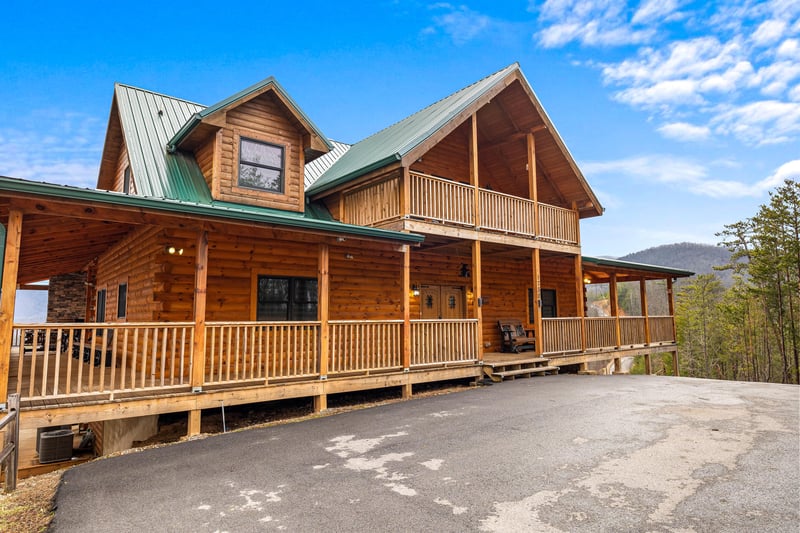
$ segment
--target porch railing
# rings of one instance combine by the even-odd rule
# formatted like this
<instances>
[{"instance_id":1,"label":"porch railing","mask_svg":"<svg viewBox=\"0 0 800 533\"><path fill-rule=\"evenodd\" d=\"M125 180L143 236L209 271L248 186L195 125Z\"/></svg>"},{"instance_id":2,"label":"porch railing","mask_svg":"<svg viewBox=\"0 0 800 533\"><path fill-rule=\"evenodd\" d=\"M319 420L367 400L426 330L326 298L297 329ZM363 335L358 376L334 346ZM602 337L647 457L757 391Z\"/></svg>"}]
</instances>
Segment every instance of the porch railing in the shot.
<instances>
[{"instance_id":1,"label":"porch railing","mask_svg":"<svg viewBox=\"0 0 800 533\"><path fill-rule=\"evenodd\" d=\"M647 343L645 331L645 317L632 317L627 316L623 317L619 317L620 327L620 345L627 346L643 344Z\"/></svg>"},{"instance_id":2,"label":"porch railing","mask_svg":"<svg viewBox=\"0 0 800 533\"><path fill-rule=\"evenodd\" d=\"M474 361L478 359L477 335L478 321L474 319L455 319L451 320L411 320L411 366Z\"/></svg>"},{"instance_id":3,"label":"porch railing","mask_svg":"<svg viewBox=\"0 0 800 533\"><path fill-rule=\"evenodd\" d=\"M475 224L474 207L474 187L449 180L417 173L410 173L410 210L409 215L432 220L437 222L471 226Z\"/></svg>"},{"instance_id":4,"label":"porch railing","mask_svg":"<svg viewBox=\"0 0 800 533\"><path fill-rule=\"evenodd\" d=\"M675 342L674 325L674 321L672 316L652 316L648 318L650 325L650 337L651 343L670 342Z\"/></svg>"},{"instance_id":5,"label":"porch railing","mask_svg":"<svg viewBox=\"0 0 800 533\"><path fill-rule=\"evenodd\" d=\"M586 349L597 349L605 347L615 347L617 342L616 337L616 319L613 317L591 317L585 319L586 337Z\"/></svg>"},{"instance_id":6,"label":"porch railing","mask_svg":"<svg viewBox=\"0 0 800 533\"><path fill-rule=\"evenodd\" d=\"M530 200L502 193L480 189L480 206L481 210L480 227L492 230L531 236L536 234L534 222L536 214L536 203Z\"/></svg>"},{"instance_id":7,"label":"porch railing","mask_svg":"<svg viewBox=\"0 0 800 533\"><path fill-rule=\"evenodd\" d=\"M537 335L537 342L542 342L542 354L575 351L582 351L582 335L581 330L582 326L580 318L547 318L542 321L543 330L541 335Z\"/></svg>"},{"instance_id":8,"label":"porch railing","mask_svg":"<svg viewBox=\"0 0 800 533\"><path fill-rule=\"evenodd\" d=\"M579 239L578 234L578 227L579 221L576 212L571 210L547 204L538 203L539 225L539 237L561 242L572 244L578 244Z\"/></svg>"},{"instance_id":9,"label":"porch railing","mask_svg":"<svg viewBox=\"0 0 800 533\"><path fill-rule=\"evenodd\" d=\"M21 337L15 376L9 380L10 388L25 398L52 397L92 393L104 393L188 385L191 368L193 323L78 323L66 324L48 324L14 325Z\"/></svg>"},{"instance_id":10,"label":"porch railing","mask_svg":"<svg viewBox=\"0 0 800 533\"><path fill-rule=\"evenodd\" d=\"M259 379L290 378L318 375L319 355L319 333L320 323L316 321L306 322L210 322L206 324L206 364L205 383L220 383Z\"/></svg>"},{"instance_id":11,"label":"porch railing","mask_svg":"<svg viewBox=\"0 0 800 533\"><path fill-rule=\"evenodd\" d=\"M401 351L402 339L402 320L391 320L389 321L330 321L330 354L328 370L329 375L342 373L389 369L402 367Z\"/></svg>"}]
</instances>

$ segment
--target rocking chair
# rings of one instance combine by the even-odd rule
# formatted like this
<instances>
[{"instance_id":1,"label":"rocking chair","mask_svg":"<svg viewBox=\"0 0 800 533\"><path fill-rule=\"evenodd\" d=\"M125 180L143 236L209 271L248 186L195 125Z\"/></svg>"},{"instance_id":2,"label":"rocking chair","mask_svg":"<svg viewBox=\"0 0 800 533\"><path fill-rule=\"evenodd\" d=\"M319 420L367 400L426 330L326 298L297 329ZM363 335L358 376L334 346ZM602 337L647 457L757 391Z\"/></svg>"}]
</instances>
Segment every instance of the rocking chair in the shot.
<instances>
[{"instance_id":1,"label":"rocking chair","mask_svg":"<svg viewBox=\"0 0 800 533\"><path fill-rule=\"evenodd\" d=\"M498 321L498 326L501 332L502 338L502 347L504 352L520 353L522 351L531 350L535 350L535 345L534 330L523 327L521 320L513 319L502 319Z\"/></svg>"}]
</instances>

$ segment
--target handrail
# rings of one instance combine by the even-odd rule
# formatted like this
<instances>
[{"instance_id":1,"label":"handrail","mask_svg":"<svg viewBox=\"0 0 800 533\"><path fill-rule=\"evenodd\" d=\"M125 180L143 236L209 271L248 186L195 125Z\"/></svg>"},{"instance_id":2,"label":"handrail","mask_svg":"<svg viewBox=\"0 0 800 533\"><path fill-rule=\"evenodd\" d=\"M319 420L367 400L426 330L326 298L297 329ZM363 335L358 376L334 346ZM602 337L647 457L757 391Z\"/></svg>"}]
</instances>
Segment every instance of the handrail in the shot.
<instances>
[{"instance_id":1,"label":"handrail","mask_svg":"<svg viewBox=\"0 0 800 533\"><path fill-rule=\"evenodd\" d=\"M4 484L4 492L10 492L16 489L19 458L19 394L11 394L8 398L8 413L0 421L0 431L7 426L11 426L5 431L4 446L0 453L0 467L2 467L5 479Z\"/></svg>"}]
</instances>

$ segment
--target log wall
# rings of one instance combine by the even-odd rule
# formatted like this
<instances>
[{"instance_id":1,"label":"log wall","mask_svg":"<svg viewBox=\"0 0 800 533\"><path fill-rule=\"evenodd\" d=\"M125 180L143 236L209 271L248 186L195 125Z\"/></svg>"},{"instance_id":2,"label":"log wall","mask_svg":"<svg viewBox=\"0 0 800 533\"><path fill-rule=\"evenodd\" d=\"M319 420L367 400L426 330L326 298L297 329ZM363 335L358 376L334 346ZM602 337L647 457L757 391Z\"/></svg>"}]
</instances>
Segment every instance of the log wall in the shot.
<instances>
[{"instance_id":1,"label":"log wall","mask_svg":"<svg viewBox=\"0 0 800 533\"><path fill-rule=\"evenodd\" d=\"M218 163L219 175L213 177L214 185L211 190L216 191L216 181L219 186L218 199L233 202L301 212L304 208L303 152L302 131L290 114L271 92L267 92L227 112L227 124L216 137L219 141L218 153L220 159ZM239 136L279 145L284 147L284 189L282 194L238 187L237 182L238 178Z\"/></svg>"}]
</instances>

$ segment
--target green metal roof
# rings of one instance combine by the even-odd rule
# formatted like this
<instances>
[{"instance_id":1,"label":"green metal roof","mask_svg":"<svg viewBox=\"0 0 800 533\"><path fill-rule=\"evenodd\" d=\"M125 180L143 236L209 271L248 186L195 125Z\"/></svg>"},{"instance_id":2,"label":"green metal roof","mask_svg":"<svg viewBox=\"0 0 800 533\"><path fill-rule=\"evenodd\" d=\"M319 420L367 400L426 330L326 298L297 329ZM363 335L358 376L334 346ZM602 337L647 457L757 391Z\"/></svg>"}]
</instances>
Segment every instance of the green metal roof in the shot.
<instances>
[{"instance_id":1,"label":"green metal roof","mask_svg":"<svg viewBox=\"0 0 800 533\"><path fill-rule=\"evenodd\" d=\"M668 274L674 277L690 277L696 273L686 270L668 267L638 263L607 258L603 258L586 256L582 256L582 262L594 264L599 266L603 266L626 269L637 270Z\"/></svg>"},{"instance_id":2,"label":"green metal roof","mask_svg":"<svg viewBox=\"0 0 800 533\"><path fill-rule=\"evenodd\" d=\"M125 194L113 191L106 191L45 183L0 176L0 193L5 191L61 200L68 199L90 203L150 210L167 214L188 215L197 219L214 218L321 231L330 233L398 241L412 244L424 241L422 235L347 224L334 220L324 208L318 205L308 206L305 212L293 212L226 202L191 202L170 198L152 198Z\"/></svg>"},{"instance_id":3,"label":"green metal roof","mask_svg":"<svg viewBox=\"0 0 800 533\"><path fill-rule=\"evenodd\" d=\"M458 91L393 125L355 144L334 163L318 180L307 189L307 194L315 194L325 191L356 177L400 159L435 133L509 74L519 69L519 64L515 63L469 86Z\"/></svg>"},{"instance_id":4,"label":"green metal roof","mask_svg":"<svg viewBox=\"0 0 800 533\"><path fill-rule=\"evenodd\" d=\"M123 133L128 152L137 195L146 197L170 199L180 201L200 203L211 203L211 195L201 171L193 157L179 152L168 153L166 147L169 140L193 115L204 108L200 105L121 84L115 84L115 95Z\"/></svg>"},{"instance_id":5,"label":"green metal roof","mask_svg":"<svg viewBox=\"0 0 800 533\"><path fill-rule=\"evenodd\" d=\"M308 128L326 144L330 151L334 148L318 128L289 95L277 81L274 77L271 76L213 105L197 111L179 128L169 140L167 144L169 152L175 151L182 141L203 119L240 101L245 100L255 93L260 93L265 89L270 88L280 94L281 98L291 106L292 112L302 120Z\"/></svg>"}]
</instances>

